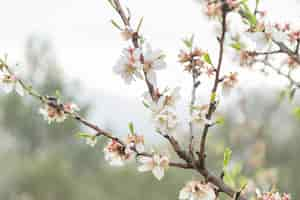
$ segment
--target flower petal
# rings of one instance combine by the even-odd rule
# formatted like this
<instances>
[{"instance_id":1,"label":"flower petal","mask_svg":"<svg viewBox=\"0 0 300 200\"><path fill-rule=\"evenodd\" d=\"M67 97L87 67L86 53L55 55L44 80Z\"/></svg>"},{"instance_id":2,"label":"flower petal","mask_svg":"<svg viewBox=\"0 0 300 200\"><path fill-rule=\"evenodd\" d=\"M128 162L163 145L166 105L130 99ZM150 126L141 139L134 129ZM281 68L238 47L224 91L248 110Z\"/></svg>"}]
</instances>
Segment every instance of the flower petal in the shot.
<instances>
[{"instance_id":1,"label":"flower petal","mask_svg":"<svg viewBox=\"0 0 300 200\"><path fill-rule=\"evenodd\" d=\"M153 170L152 169L152 165L148 164L142 164L144 165L140 165L138 168L139 173L140 172L145 172Z\"/></svg>"},{"instance_id":2,"label":"flower petal","mask_svg":"<svg viewBox=\"0 0 300 200\"><path fill-rule=\"evenodd\" d=\"M163 178L164 174L164 169L162 167L156 166L155 166L152 170L153 175L159 180L161 180Z\"/></svg>"}]
</instances>

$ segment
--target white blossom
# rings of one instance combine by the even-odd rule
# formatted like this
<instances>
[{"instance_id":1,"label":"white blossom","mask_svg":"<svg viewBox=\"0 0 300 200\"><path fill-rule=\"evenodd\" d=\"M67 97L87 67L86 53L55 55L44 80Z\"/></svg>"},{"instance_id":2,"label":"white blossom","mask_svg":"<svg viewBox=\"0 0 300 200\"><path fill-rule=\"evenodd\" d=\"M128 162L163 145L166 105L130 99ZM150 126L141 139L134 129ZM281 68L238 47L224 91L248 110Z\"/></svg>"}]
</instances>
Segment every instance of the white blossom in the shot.
<instances>
[{"instance_id":1,"label":"white blossom","mask_svg":"<svg viewBox=\"0 0 300 200\"><path fill-rule=\"evenodd\" d=\"M41 109L40 107L39 113L43 116L45 120L47 120L49 124L52 122L63 122L66 118L66 116L63 110L49 105L47 104L45 104Z\"/></svg>"},{"instance_id":2,"label":"white blossom","mask_svg":"<svg viewBox=\"0 0 300 200\"><path fill-rule=\"evenodd\" d=\"M126 146L125 153L129 154L133 153L132 147L133 148L139 153L143 153L145 150L144 141L144 137L141 135L131 134L127 136L126 141Z\"/></svg>"},{"instance_id":3,"label":"white blossom","mask_svg":"<svg viewBox=\"0 0 300 200\"><path fill-rule=\"evenodd\" d=\"M231 92L233 88L234 88L238 81L237 76L238 74L235 72L231 72L230 74L225 76L223 81L222 84L222 92L223 96L229 96L229 95Z\"/></svg>"},{"instance_id":4,"label":"white blossom","mask_svg":"<svg viewBox=\"0 0 300 200\"><path fill-rule=\"evenodd\" d=\"M21 84L15 75L10 74L10 73L5 70L2 70L0 73L0 86L3 90L5 93L9 93L13 91L17 91L15 92L21 96L24 96L24 90Z\"/></svg>"},{"instance_id":5,"label":"white blossom","mask_svg":"<svg viewBox=\"0 0 300 200\"><path fill-rule=\"evenodd\" d=\"M167 156L163 156L158 154L155 154L151 157L146 157L144 156L139 158L139 162L143 165L141 165L138 167L138 171L143 172L152 171L153 175L159 180L160 180L164 177L165 171L166 170L168 169L169 165L169 160Z\"/></svg>"},{"instance_id":6,"label":"white blossom","mask_svg":"<svg viewBox=\"0 0 300 200\"><path fill-rule=\"evenodd\" d=\"M158 130L163 133L166 134L170 132L175 129L178 123L178 121L177 117L175 113L172 109L163 109L159 114L155 115L154 122L155 120L155 125Z\"/></svg>"},{"instance_id":7,"label":"white blossom","mask_svg":"<svg viewBox=\"0 0 300 200\"><path fill-rule=\"evenodd\" d=\"M227 28L229 33L232 38L236 38L239 37L245 33L249 28L244 22L241 16L236 12L230 12L227 17Z\"/></svg>"},{"instance_id":8,"label":"white blossom","mask_svg":"<svg viewBox=\"0 0 300 200\"><path fill-rule=\"evenodd\" d=\"M156 72L154 71L159 70L166 68L166 64L164 60L164 56L161 50L152 50L150 44L147 44L145 50L143 54L144 60L144 66L143 68L146 73L147 78L150 82L150 83L156 87L157 83Z\"/></svg>"},{"instance_id":9,"label":"white blossom","mask_svg":"<svg viewBox=\"0 0 300 200\"><path fill-rule=\"evenodd\" d=\"M143 97L145 103L146 103L148 108L152 111L153 115L155 115L162 111L165 105L165 96L160 96L158 100L157 101L153 101L151 96L148 91L143 94Z\"/></svg>"},{"instance_id":10,"label":"white blossom","mask_svg":"<svg viewBox=\"0 0 300 200\"><path fill-rule=\"evenodd\" d=\"M265 25L265 33L269 35L269 37L275 40L275 41L286 42L287 42L289 38L288 37L287 31L286 33L282 28L281 28L277 26L281 26L278 24L274 24L268 23L266 24Z\"/></svg>"},{"instance_id":11,"label":"white blossom","mask_svg":"<svg viewBox=\"0 0 300 200\"><path fill-rule=\"evenodd\" d=\"M130 158L130 154L126 154L124 150L124 148L121 144L114 140L111 140L104 149L104 152L105 156L104 156L106 161L108 161L111 166L122 166L124 165L124 161L129 159Z\"/></svg>"},{"instance_id":12,"label":"white blossom","mask_svg":"<svg viewBox=\"0 0 300 200\"><path fill-rule=\"evenodd\" d=\"M123 54L119 59L116 64L113 68L114 72L118 74L124 79L125 83L129 84L137 78L142 79L143 77L141 73L142 66L140 61L141 53L140 49L136 48L128 48L123 50Z\"/></svg>"},{"instance_id":13,"label":"white blossom","mask_svg":"<svg viewBox=\"0 0 300 200\"><path fill-rule=\"evenodd\" d=\"M180 100L181 96L180 95L180 87L177 87L171 90L166 90L168 91L164 93L165 99L165 106L172 107L174 108L179 100Z\"/></svg>"},{"instance_id":14,"label":"white blossom","mask_svg":"<svg viewBox=\"0 0 300 200\"><path fill-rule=\"evenodd\" d=\"M207 119L206 116L206 114L208 111L209 106L207 105L202 105L200 106L194 106L193 109L193 113L192 111L190 122L195 123L197 125L203 126L201 125L205 124L212 124L212 121Z\"/></svg>"},{"instance_id":15,"label":"white blossom","mask_svg":"<svg viewBox=\"0 0 300 200\"><path fill-rule=\"evenodd\" d=\"M183 189L182 188L179 194L179 199L182 200L214 200L216 199L216 195L214 190L210 184L202 184L201 182L197 181L191 181L187 183Z\"/></svg>"}]
</instances>

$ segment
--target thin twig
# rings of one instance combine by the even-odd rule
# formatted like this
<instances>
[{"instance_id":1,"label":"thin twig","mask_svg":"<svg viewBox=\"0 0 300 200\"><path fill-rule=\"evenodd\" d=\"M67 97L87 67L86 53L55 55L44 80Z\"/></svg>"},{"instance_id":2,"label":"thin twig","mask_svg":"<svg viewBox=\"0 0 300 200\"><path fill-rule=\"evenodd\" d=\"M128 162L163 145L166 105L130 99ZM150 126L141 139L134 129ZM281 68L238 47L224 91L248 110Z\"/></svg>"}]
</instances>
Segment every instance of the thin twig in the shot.
<instances>
[{"instance_id":1,"label":"thin twig","mask_svg":"<svg viewBox=\"0 0 300 200\"><path fill-rule=\"evenodd\" d=\"M211 97L216 95L216 94L220 80L220 72L222 64L223 59L224 43L226 32L226 19L227 13L223 11L222 18L222 31L221 36L219 40L220 47L219 52L219 57L216 72L214 84L211 93ZM205 149L206 144L206 140L210 124L206 123L204 127L201 138L199 156L200 167L205 169L205 160L206 154L205 156L206 147ZM215 110L216 103L215 98L210 98L210 101L208 111L205 117L209 120L211 119L212 115Z\"/></svg>"}]
</instances>

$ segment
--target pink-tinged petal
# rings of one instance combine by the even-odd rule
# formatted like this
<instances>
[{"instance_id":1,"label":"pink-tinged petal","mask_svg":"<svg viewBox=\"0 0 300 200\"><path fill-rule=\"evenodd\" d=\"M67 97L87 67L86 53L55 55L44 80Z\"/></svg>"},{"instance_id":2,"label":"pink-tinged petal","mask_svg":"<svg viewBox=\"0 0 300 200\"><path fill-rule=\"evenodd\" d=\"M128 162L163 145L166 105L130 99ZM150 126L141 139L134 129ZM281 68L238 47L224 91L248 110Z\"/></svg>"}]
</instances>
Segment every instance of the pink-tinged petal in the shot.
<instances>
[{"instance_id":1,"label":"pink-tinged petal","mask_svg":"<svg viewBox=\"0 0 300 200\"><path fill-rule=\"evenodd\" d=\"M159 180L161 180L164 176L164 169L158 166L155 166L152 170L153 175Z\"/></svg>"}]
</instances>

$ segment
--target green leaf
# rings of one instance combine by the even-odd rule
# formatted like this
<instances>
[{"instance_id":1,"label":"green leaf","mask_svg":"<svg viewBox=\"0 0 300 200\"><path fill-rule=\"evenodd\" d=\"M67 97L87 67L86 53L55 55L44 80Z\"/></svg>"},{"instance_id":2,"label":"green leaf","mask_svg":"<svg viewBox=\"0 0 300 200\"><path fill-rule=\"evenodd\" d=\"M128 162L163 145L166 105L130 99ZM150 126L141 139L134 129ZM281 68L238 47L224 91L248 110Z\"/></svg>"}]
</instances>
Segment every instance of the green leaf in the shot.
<instances>
[{"instance_id":1,"label":"green leaf","mask_svg":"<svg viewBox=\"0 0 300 200\"><path fill-rule=\"evenodd\" d=\"M231 187L235 187L235 183L234 179L231 175L230 173L225 173L224 175L224 179L223 177L225 183L231 186Z\"/></svg>"},{"instance_id":2,"label":"green leaf","mask_svg":"<svg viewBox=\"0 0 300 200\"><path fill-rule=\"evenodd\" d=\"M123 31L121 27L117 24L118 23L113 20L111 20L112 25L121 31Z\"/></svg>"},{"instance_id":3,"label":"green leaf","mask_svg":"<svg viewBox=\"0 0 300 200\"><path fill-rule=\"evenodd\" d=\"M245 177L243 176L239 178L239 183L241 190L243 190L247 187L248 183L248 179Z\"/></svg>"},{"instance_id":4,"label":"green leaf","mask_svg":"<svg viewBox=\"0 0 300 200\"><path fill-rule=\"evenodd\" d=\"M216 123L220 125L223 125L225 122L225 118L221 116L217 118Z\"/></svg>"},{"instance_id":5,"label":"green leaf","mask_svg":"<svg viewBox=\"0 0 300 200\"><path fill-rule=\"evenodd\" d=\"M241 2L242 7L242 11L244 15L244 16L247 20L249 24L251 27L255 27L257 23L257 21L256 17L251 11L249 7L246 2Z\"/></svg>"},{"instance_id":6,"label":"green leaf","mask_svg":"<svg viewBox=\"0 0 300 200\"><path fill-rule=\"evenodd\" d=\"M135 134L134 127L132 122L130 122L128 126L131 134Z\"/></svg>"},{"instance_id":7,"label":"green leaf","mask_svg":"<svg viewBox=\"0 0 300 200\"><path fill-rule=\"evenodd\" d=\"M144 101L142 102L145 107L148 108L151 106Z\"/></svg>"},{"instance_id":8,"label":"green leaf","mask_svg":"<svg viewBox=\"0 0 300 200\"><path fill-rule=\"evenodd\" d=\"M223 165L223 169L224 169L228 166L229 162L231 159L232 152L230 148L226 148L224 152Z\"/></svg>"},{"instance_id":9,"label":"green leaf","mask_svg":"<svg viewBox=\"0 0 300 200\"><path fill-rule=\"evenodd\" d=\"M235 42L231 44L230 45L230 46L238 51L239 51L244 48L244 45L238 41Z\"/></svg>"},{"instance_id":10,"label":"green leaf","mask_svg":"<svg viewBox=\"0 0 300 200\"><path fill-rule=\"evenodd\" d=\"M212 62L209 54L207 53L206 52L203 56L204 61L209 64L212 65Z\"/></svg>"},{"instance_id":11,"label":"green leaf","mask_svg":"<svg viewBox=\"0 0 300 200\"><path fill-rule=\"evenodd\" d=\"M260 1L261 0L256 0L256 5L259 5Z\"/></svg>"},{"instance_id":12,"label":"green leaf","mask_svg":"<svg viewBox=\"0 0 300 200\"><path fill-rule=\"evenodd\" d=\"M279 102L282 102L285 98L287 95L287 90L283 90L281 91L280 91L278 99L279 99Z\"/></svg>"},{"instance_id":13,"label":"green leaf","mask_svg":"<svg viewBox=\"0 0 300 200\"><path fill-rule=\"evenodd\" d=\"M55 95L57 98L58 99L62 98L61 97L61 92L58 90L55 91Z\"/></svg>"},{"instance_id":14,"label":"green leaf","mask_svg":"<svg viewBox=\"0 0 300 200\"><path fill-rule=\"evenodd\" d=\"M112 0L108 0L109 4L115 9L116 9L116 7L113 1Z\"/></svg>"},{"instance_id":15,"label":"green leaf","mask_svg":"<svg viewBox=\"0 0 300 200\"><path fill-rule=\"evenodd\" d=\"M296 88L291 88L289 91L289 101L292 102L294 98L296 92Z\"/></svg>"},{"instance_id":16,"label":"green leaf","mask_svg":"<svg viewBox=\"0 0 300 200\"><path fill-rule=\"evenodd\" d=\"M144 17L143 19L143 16L140 20L136 30L136 31L138 34L142 25Z\"/></svg>"},{"instance_id":17,"label":"green leaf","mask_svg":"<svg viewBox=\"0 0 300 200\"><path fill-rule=\"evenodd\" d=\"M235 164L231 172L234 177L236 177L241 173L242 169L242 164L240 163L236 163L238 164Z\"/></svg>"},{"instance_id":18,"label":"green leaf","mask_svg":"<svg viewBox=\"0 0 300 200\"><path fill-rule=\"evenodd\" d=\"M80 132L75 135L78 136L80 138L85 138L83 139L87 138L91 138L94 137L94 136L88 133Z\"/></svg>"},{"instance_id":19,"label":"green leaf","mask_svg":"<svg viewBox=\"0 0 300 200\"><path fill-rule=\"evenodd\" d=\"M298 120L300 120L300 107L296 107L295 109L294 107L293 114Z\"/></svg>"},{"instance_id":20,"label":"green leaf","mask_svg":"<svg viewBox=\"0 0 300 200\"><path fill-rule=\"evenodd\" d=\"M210 102L214 102L216 98L216 92L214 92L211 94L210 101Z\"/></svg>"},{"instance_id":21,"label":"green leaf","mask_svg":"<svg viewBox=\"0 0 300 200\"><path fill-rule=\"evenodd\" d=\"M189 38L183 39L183 42L187 48L192 49L194 41L194 35L193 35Z\"/></svg>"}]
</instances>

